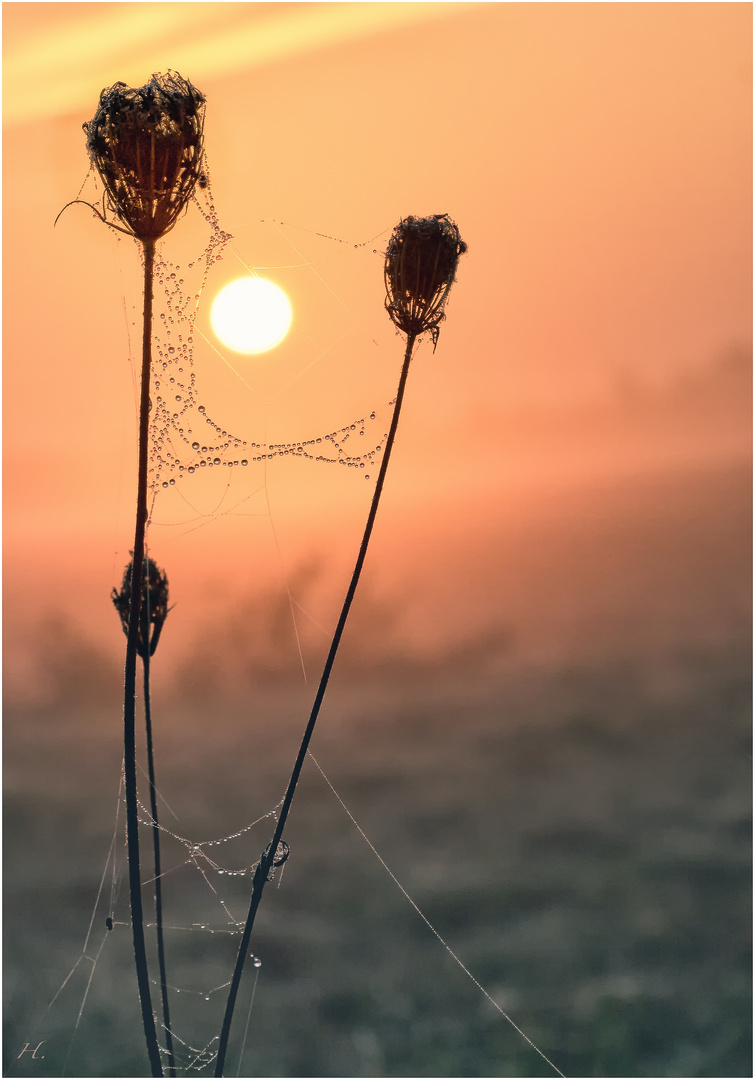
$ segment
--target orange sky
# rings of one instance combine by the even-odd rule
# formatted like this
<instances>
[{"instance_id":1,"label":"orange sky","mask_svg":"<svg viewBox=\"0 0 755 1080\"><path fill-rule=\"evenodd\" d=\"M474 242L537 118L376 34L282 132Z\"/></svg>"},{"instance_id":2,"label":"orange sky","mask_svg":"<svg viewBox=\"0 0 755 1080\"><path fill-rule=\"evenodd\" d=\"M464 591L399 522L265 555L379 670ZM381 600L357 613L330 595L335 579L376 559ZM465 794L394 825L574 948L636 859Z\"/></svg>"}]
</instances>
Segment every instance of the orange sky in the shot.
<instances>
[{"instance_id":1,"label":"orange sky","mask_svg":"<svg viewBox=\"0 0 755 1080\"><path fill-rule=\"evenodd\" d=\"M134 386L126 324L138 321L139 269L135 255L82 207L72 207L52 229L56 213L79 193L89 168L80 124L92 117L101 88L120 79L141 84L154 70L177 69L206 93L206 149L221 226L236 237L224 262L213 271L212 287L237 273L242 263L263 268L291 292L298 325L283 347L262 359L236 360L243 383L202 340L196 347L197 373L217 420L231 429L286 439L324 432L387 403L394 393L402 349L384 312L380 248L401 215L449 212L468 244L435 356L426 344L415 361L384 510L386 532L413 529L412 513L482 515L487 504L499 505L514 476L536 466L505 441L511 416L549 408L561 415L614 396L628 384L661 386L711 367L725 351L751 343L751 5L743 4L7 4L3 4L4 212L3 339L5 610L59 604L71 554L80 560L82 609L88 622L120 575L131 543L134 476ZM370 492L359 476L333 476L326 469L289 461L268 470L267 485L277 533L273 540L263 491L244 505L252 516L208 517L223 492L184 487L183 494L204 515L194 533L177 524L195 514L180 497L157 504L151 541L157 560L172 566L181 585L236 564L239 581L251 582L255 564L279 579L308 547L353 553ZM207 232L193 209L163 243L164 255L175 262L200 254ZM550 476L571 450L555 443L544 447ZM231 496L250 496L242 481Z\"/></svg>"}]
</instances>

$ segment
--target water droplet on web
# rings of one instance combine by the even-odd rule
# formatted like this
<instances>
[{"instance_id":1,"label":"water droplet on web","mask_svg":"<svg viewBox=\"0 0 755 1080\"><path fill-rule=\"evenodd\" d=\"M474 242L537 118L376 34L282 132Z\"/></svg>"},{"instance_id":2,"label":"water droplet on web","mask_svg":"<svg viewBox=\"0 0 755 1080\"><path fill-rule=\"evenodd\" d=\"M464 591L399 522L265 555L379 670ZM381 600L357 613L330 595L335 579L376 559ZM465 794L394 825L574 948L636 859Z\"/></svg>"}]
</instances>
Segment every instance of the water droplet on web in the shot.
<instances>
[{"instance_id":1,"label":"water droplet on web","mask_svg":"<svg viewBox=\"0 0 755 1080\"><path fill-rule=\"evenodd\" d=\"M192 445L192 449L197 450L199 450L200 446L199 442L195 441L190 445Z\"/></svg>"},{"instance_id":2,"label":"water droplet on web","mask_svg":"<svg viewBox=\"0 0 755 1080\"><path fill-rule=\"evenodd\" d=\"M260 958L255 956L254 961L253 959L253 964L255 968L261 968L262 964L262 960Z\"/></svg>"},{"instance_id":3,"label":"water droplet on web","mask_svg":"<svg viewBox=\"0 0 755 1080\"><path fill-rule=\"evenodd\" d=\"M205 408L203 405L199 405L198 407L198 411L201 413L205 413Z\"/></svg>"}]
</instances>

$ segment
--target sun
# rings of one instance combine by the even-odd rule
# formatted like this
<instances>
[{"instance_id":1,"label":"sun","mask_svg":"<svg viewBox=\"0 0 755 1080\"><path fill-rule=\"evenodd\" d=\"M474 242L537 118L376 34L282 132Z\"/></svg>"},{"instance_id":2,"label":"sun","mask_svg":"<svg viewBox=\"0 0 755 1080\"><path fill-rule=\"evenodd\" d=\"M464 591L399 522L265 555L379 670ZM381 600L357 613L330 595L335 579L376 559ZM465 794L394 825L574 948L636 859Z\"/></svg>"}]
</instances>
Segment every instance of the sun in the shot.
<instances>
[{"instance_id":1,"label":"sun","mask_svg":"<svg viewBox=\"0 0 755 1080\"><path fill-rule=\"evenodd\" d=\"M292 323L292 308L286 293L272 281L260 277L246 276L229 283L220 290L212 304L210 318L213 331L222 343L234 351L245 354L259 354L274 348L286 337Z\"/></svg>"}]
</instances>

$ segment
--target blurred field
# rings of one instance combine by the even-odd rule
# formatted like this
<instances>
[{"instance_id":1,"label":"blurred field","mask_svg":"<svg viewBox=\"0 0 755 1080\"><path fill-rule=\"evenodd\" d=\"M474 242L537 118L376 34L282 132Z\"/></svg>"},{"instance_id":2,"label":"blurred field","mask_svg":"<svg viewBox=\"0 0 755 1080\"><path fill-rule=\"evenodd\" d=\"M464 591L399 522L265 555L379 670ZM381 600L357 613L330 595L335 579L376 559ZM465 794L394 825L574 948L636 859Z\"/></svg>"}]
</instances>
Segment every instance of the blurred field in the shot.
<instances>
[{"instance_id":1,"label":"blurred field","mask_svg":"<svg viewBox=\"0 0 755 1080\"><path fill-rule=\"evenodd\" d=\"M464 540L463 520L447 531L449 564L470 566L461 587L480 600L452 639L413 647L410 631L365 593L327 700L312 751L360 825L427 917L494 999L567 1076L750 1076L751 1065L751 477L745 466L622 481L621 485L547 497L516 522L492 508L488 529ZM268 887L252 947L262 961L240 1076L549 1076L552 1071L483 997L401 895L312 764L308 762L286 836L293 852L278 888ZM125 889L117 895L115 931L107 933L111 880L96 911L88 955L104 944L73 1044L72 1035L91 965L85 959L47 1013L43 1012L81 953L113 830L121 755L117 665L77 641L74 664L50 657L51 695L45 707L5 703L5 1075L46 1076L69 1076L145 1075ZM271 809L283 793L312 690L292 685L273 648L244 657L217 620L156 700L158 784L179 821L162 811L165 825L196 840L229 835ZM175 1031L195 1049L218 1032L236 946L217 896L193 867L166 876L169 964ZM225 867L242 867L257 859L271 832L267 819L234 843L207 850ZM212 874L210 879L237 920L245 917L248 879ZM250 966L236 1017L230 1075L235 1073L254 973ZM442 559L416 585L431 610ZM166 841L166 865L184 863L187 849ZM43 1060L17 1054L44 1039ZM471 545L465 565L456 558L463 542ZM267 613L273 645L275 610Z\"/></svg>"}]
</instances>

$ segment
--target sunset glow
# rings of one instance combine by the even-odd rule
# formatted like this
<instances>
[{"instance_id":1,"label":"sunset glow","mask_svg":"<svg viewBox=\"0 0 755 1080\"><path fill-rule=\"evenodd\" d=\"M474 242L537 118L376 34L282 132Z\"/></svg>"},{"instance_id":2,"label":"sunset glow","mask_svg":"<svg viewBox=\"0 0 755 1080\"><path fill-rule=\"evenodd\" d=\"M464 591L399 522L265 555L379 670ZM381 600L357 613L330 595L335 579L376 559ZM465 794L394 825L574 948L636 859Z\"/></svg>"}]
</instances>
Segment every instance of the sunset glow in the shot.
<instances>
[{"instance_id":1,"label":"sunset glow","mask_svg":"<svg viewBox=\"0 0 755 1080\"><path fill-rule=\"evenodd\" d=\"M752 3L378 2L20 1L3 3L3 701L5 957L3 1076L243 1076L748 1076L752 1061Z\"/></svg>"},{"instance_id":2,"label":"sunset glow","mask_svg":"<svg viewBox=\"0 0 755 1080\"><path fill-rule=\"evenodd\" d=\"M407 408L371 565L398 580L427 520L445 534L458 518L470 550L493 529L493 506L516 521L512 492L534 504L542 490L739 457L750 447L745 378L751 341L751 7L743 4L18 4L3 5L5 250L3 372L6 399L4 465L5 608L30 621L45 609L72 552L91 561L78 595L84 624L111 628L107 599L128 558L133 475L134 386L138 384L141 275L138 253L81 205L57 214L76 196L100 207L103 191L90 170L82 124L93 118L101 90L120 79L139 86L155 71L176 69L206 95L207 189L199 192L201 205L233 239L205 276L200 258L208 242L208 222L194 203L159 246L166 284L156 290L156 326L171 376L186 382L207 414L175 401L176 421L201 447L215 437L204 416L240 440L288 443L328 435L374 412L377 437L388 430L402 347L385 312L382 251L401 216L449 213L469 245L434 356L424 344L411 373ZM368 485L355 471L286 457L268 461L262 489L248 450L233 452L230 465L198 468L158 495L150 539L166 562L185 611L161 649L178 649L201 598L192 583L204 577L217 551L240 580L278 581L280 562L267 515L269 493L278 540L292 566L315 550L334 568L362 520ZM279 347L235 339L220 347L209 313L221 289L240 276L272 279L294 300L296 327ZM441 573L446 545L434 545L438 582L467 581L461 554ZM405 153L407 104L422 132L416 152ZM356 428L343 447L379 446ZM186 533L182 495L201 515ZM456 613L475 603L468 597L443 600ZM39 297L40 264L55 285Z\"/></svg>"},{"instance_id":3,"label":"sunset glow","mask_svg":"<svg viewBox=\"0 0 755 1080\"><path fill-rule=\"evenodd\" d=\"M290 328L292 320L292 308L286 293L272 281L258 277L243 277L230 282L216 296L211 309L211 322L214 332L223 344L237 352L250 355L267 352L282 342Z\"/></svg>"}]
</instances>

